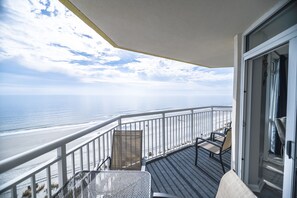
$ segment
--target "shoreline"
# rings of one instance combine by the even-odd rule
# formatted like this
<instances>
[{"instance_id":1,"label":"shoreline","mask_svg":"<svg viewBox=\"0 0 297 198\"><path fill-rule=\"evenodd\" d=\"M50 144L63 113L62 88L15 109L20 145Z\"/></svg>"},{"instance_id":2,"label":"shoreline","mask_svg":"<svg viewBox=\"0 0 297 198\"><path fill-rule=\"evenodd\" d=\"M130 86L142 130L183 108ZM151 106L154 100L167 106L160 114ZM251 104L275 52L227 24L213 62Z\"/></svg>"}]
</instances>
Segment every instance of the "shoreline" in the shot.
<instances>
[{"instance_id":1,"label":"shoreline","mask_svg":"<svg viewBox=\"0 0 297 198\"><path fill-rule=\"evenodd\" d=\"M104 120L99 120L101 121L92 121L83 123L71 124L65 124L53 126L44 126L29 128L22 128L18 129L6 130L0 131L0 138L4 136L16 135L21 134L27 134L37 132L41 132L52 129L52 130L56 129L60 130L65 128L65 129L69 128L73 128L79 126L87 126L98 123L98 122L102 122Z\"/></svg>"},{"instance_id":2,"label":"shoreline","mask_svg":"<svg viewBox=\"0 0 297 198\"><path fill-rule=\"evenodd\" d=\"M102 121L84 123L82 124L77 124L58 126L49 127L45 128L21 130L17 132L13 133L0 133L0 161L13 156L21 153L28 150L32 149L49 142L53 141L71 134L81 130L99 123L104 121L100 120Z\"/></svg>"}]
</instances>

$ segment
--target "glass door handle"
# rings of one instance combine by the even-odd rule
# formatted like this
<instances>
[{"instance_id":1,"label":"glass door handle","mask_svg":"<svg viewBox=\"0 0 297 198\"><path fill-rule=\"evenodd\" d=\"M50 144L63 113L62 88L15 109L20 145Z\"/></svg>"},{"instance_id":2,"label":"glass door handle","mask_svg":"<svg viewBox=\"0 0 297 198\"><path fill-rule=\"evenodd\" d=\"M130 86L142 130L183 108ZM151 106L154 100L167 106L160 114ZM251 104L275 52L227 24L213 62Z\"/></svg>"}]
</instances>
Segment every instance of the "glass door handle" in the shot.
<instances>
[{"instance_id":1,"label":"glass door handle","mask_svg":"<svg viewBox=\"0 0 297 198\"><path fill-rule=\"evenodd\" d=\"M295 154L294 156L294 151L295 147L294 146L294 142L289 140L286 142L286 154L288 155L289 159L294 158Z\"/></svg>"}]
</instances>

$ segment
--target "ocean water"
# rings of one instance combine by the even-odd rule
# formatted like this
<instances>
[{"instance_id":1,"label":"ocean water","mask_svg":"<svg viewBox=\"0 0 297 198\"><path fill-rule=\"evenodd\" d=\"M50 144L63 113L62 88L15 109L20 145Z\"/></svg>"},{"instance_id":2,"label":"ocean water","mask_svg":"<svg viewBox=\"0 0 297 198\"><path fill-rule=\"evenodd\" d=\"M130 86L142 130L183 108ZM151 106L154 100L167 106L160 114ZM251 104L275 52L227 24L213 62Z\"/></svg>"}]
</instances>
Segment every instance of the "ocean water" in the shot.
<instances>
[{"instance_id":1,"label":"ocean water","mask_svg":"<svg viewBox=\"0 0 297 198\"><path fill-rule=\"evenodd\" d=\"M181 108L195 107L213 105L231 105L232 100L231 96L67 96L45 95L34 95L30 96L26 95L2 95L0 98L0 135L10 134L25 130L77 124L106 120L117 115L158 110Z\"/></svg>"}]
</instances>

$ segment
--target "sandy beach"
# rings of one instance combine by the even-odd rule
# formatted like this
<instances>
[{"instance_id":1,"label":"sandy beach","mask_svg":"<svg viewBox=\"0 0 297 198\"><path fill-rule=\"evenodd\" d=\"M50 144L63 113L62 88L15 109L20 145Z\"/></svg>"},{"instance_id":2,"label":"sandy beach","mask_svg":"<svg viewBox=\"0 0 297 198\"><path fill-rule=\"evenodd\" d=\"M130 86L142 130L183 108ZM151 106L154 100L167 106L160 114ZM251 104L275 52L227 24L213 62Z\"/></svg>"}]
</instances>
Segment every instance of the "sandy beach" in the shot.
<instances>
[{"instance_id":1,"label":"sandy beach","mask_svg":"<svg viewBox=\"0 0 297 198\"><path fill-rule=\"evenodd\" d=\"M47 128L22 131L12 134L8 134L10 133L0 135L0 160L2 160L32 149L71 134L92 126L97 123L93 122L89 123L76 125L60 126ZM53 151L48 153L26 163L18 167L16 167L0 175L0 185L1 185L21 174L25 172L30 170L31 168L56 156L56 152ZM81 142L93 136L98 132L89 134L80 139L72 142L66 146L71 148ZM19 189L23 189L27 185L28 181L19 187ZM36 181L45 177L44 175L39 175ZM56 173L56 168L52 166L52 173Z\"/></svg>"},{"instance_id":2,"label":"sandy beach","mask_svg":"<svg viewBox=\"0 0 297 198\"><path fill-rule=\"evenodd\" d=\"M15 155L29 150L58 139L65 136L76 132L90 126L95 123L88 123L86 124L74 125L45 128L41 129L37 129L22 131L12 134L6 134L0 136L0 161Z\"/></svg>"}]
</instances>

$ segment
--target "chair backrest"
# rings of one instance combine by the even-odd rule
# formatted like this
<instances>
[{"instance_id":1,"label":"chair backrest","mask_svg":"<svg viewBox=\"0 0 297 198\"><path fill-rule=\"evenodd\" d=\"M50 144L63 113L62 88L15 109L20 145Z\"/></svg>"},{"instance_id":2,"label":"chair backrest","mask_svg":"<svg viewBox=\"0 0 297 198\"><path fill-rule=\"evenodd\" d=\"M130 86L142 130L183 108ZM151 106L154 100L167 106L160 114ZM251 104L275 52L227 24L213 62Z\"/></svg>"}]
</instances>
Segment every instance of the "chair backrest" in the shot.
<instances>
[{"instance_id":1,"label":"chair backrest","mask_svg":"<svg viewBox=\"0 0 297 198\"><path fill-rule=\"evenodd\" d=\"M222 147L222 151L223 151L230 148L231 147L232 139L232 128L228 128L228 129L225 134L225 136Z\"/></svg>"},{"instance_id":2,"label":"chair backrest","mask_svg":"<svg viewBox=\"0 0 297 198\"><path fill-rule=\"evenodd\" d=\"M133 131L131 130L115 130L113 134L112 152L111 156L111 160L110 169L113 170L123 170L121 169L130 170L141 170L142 152L142 130Z\"/></svg>"},{"instance_id":3,"label":"chair backrest","mask_svg":"<svg viewBox=\"0 0 297 198\"><path fill-rule=\"evenodd\" d=\"M286 128L286 117L280 117L282 118L277 118L275 121L275 123L279 137L280 137L280 140L283 146L285 144L285 140Z\"/></svg>"},{"instance_id":4,"label":"chair backrest","mask_svg":"<svg viewBox=\"0 0 297 198\"><path fill-rule=\"evenodd\" d=\"M226 173L225 173L221 179L218 190L216 196L216 198L256 198L256 197L253 193L242 181L236 174L233 170L231 170Z\"/></svg>"}]
</instances>

